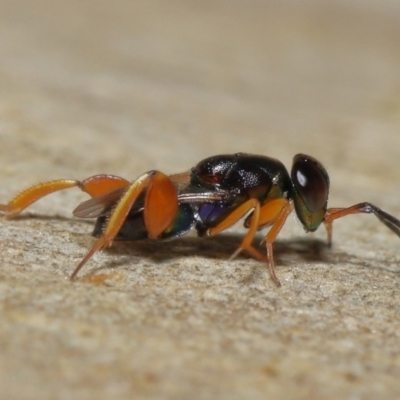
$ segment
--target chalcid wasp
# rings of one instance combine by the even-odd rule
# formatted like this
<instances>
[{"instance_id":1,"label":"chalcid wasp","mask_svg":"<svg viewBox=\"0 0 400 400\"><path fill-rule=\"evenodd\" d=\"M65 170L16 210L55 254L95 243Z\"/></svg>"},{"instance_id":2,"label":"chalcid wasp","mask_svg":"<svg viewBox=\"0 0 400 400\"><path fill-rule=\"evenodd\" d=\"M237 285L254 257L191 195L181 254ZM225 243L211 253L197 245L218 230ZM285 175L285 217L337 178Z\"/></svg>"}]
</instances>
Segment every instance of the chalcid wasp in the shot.
<instances>
[{"instance_id":1,"label":"chalcid wasp","mask_svg":"<svg viewBox=\"0 0 400 400\"><path fill-rule=\"evenodd\" d=\"M97 238L92 247L71 274L70 279L74 280L80 270L96 251L112 245L112 241L134 241L148 238L161 240L179 237L194 228L200 236L213 236L227 229L246 215L244 222L247 232L233 257L243 250L268 265L271 278L277 287L281 285L275 273L273 253L273 243L293 209L306 231L313 233L323 222L327 230L329 246L332 239L332 222L349 214L371 213L400 237L400 221L372 204L365 202L345 208L328 208L329 177L323 165L313 157L298 153L294 158L290 176L284 165L278 160L264 156L239 153L231 155L219 155L204 159L188 172L170 175L154 170L145 173L132 182L117 176L104 174L90 177L82 181L63 179L40 183L26 189L17 195L7 205L0 205L0 210L8 217L13 217L32 204L48 194L68 188L78 187L92 198L80 204L72 213L78 218L96 218L93 235ZM267 252L261 252L252 245L256 232L264 228L269 228L263 240Z\"/></svg>"}]
</instances>

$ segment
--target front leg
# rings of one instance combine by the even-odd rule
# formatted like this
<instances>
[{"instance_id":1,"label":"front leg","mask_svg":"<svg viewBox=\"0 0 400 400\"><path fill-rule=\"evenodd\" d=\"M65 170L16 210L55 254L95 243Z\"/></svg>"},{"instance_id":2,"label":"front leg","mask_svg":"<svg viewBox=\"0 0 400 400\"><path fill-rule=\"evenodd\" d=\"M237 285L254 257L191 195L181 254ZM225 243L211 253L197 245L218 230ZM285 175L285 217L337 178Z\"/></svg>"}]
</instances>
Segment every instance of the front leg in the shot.
<instances>
[{"instance_id":1,"label":"front leg","mask_svg":"<svg viewBox=\"0 0 400 400\"><path fill-rule=\"evenodd\" d=\"M231 259L235 257L243 250L247 251L254 258L267 263L270 273L271 278L277 287L282 286L276 275L274 265L272 244L282 227L287 217L292 211L293 207L290 201L284 198L277 198L269 201L261 206L257 199L249 199L238 207L232 212L216 226L208 230L208 235L212 236L230 227L250 211L253 210L250 218L246 222L246 226L248 230L240 245L236 251L232 254ZM252 244L255 235L260 226L272 224L270 230L265 238L267 250L267 255L260 253Z\"/></svg>"}]
</instances>

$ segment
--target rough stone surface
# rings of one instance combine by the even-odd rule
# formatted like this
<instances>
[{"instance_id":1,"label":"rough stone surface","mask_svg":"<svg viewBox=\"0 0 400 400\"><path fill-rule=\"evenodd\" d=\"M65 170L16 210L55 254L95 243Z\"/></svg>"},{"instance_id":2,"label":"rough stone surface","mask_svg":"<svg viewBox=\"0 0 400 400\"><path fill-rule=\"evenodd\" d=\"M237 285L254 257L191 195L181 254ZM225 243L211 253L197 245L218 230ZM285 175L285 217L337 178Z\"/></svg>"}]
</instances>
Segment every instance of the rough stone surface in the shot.
<instances>
[{"instance_id":1,"label":"rough stone surface","mask_svg":"<svg viewBox=\"0 0 400 400\"><path fill-rule=\"evenodd\" d=\"M1 203L35 182L64 177L78 179L105 172L133 179L151 168L170 173L184 171L208 155L241 151L279 157L289 168L293 154L303 151L323 161L331 176L330 205L340 207L367 200L400 217L400 12L397 1L305 1L301 2L249 0L95 1L34 0L27 2L0 1L0 139ZM149 242L121 244L94 256L73 285L67 278L92 243L91 222L74 219L70 212L87 197L76 189L55 194L33 205L21 218L1 221L0 318L0 390L2 399L326 399L400 399L400 266L399 239L371 216L351 216L335 223L333 249L326 248L324 229L307 236L294 218L290 218L275 246L275 257L282 288L274 288L263 264L244 255L228 261L245 231L240 225L213 239L184 238L168 243Z\"/></svg>"}]
</instances>

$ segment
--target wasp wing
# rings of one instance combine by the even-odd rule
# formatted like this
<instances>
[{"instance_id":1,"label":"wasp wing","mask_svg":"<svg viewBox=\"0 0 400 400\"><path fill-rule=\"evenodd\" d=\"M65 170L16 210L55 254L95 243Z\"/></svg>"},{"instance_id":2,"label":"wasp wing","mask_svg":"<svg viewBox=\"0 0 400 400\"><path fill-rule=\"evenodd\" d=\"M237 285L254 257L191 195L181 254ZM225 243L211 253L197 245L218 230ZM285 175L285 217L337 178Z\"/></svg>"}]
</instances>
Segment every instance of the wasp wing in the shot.
<instances>
[{"instance_id":1,"label":"wasp wing","mask_svg":"<svg viewBox=\"0 0 400 400\"><path fill-rule=\"evenodd\" d=\"M125 192L129 185L121 187L102 195L96 196L88 200L83 202L78 205L73 212L73 215L80 218L95 218L103 214L105 210L109 209L113 205L118 201Z\"/></svg>"},{"instance_id":2,"label":"wasp wing","mask_svg":"<svg viewBox=\"0 0 400 400\"><path fill-rule=\"evenodd\" d=\"M220 190L216 191L208 191L203 188L190 184L190 171L169 176L177 191L179 203L194 203L227 201L228 202L232 200L232 194L228 192ZM102 195L96 196L79 204L73 212L73 215L79 218L95 218L107 214L123 195L130 185L126 185ZM131 209L130 214L138 213L142 211L144 206L144 193L137 200Z\"/></svg>"}]
</instances>

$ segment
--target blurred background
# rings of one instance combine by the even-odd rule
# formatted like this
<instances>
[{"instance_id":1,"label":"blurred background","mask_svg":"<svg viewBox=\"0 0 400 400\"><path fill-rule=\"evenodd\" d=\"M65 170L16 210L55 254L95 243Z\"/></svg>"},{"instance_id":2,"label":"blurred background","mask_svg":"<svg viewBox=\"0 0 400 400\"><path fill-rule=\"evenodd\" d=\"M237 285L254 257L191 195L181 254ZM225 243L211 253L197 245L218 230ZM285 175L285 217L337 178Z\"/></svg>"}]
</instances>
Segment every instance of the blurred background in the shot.
<instances>
[{"instance_id":1,"label":"blurred background","mask_svg":"<svg viewBox=\"0 0 400 400\"><path fill-rule=\"evenodd\" d=\"M325 165L331 176L331 206L347 206L367 199L400 216L400 9L398 0L304 0L300 2L285 0L115 0L111 2L43 0L17 1L0 0L0 195L3 202L28 184L61 177L83 179L96 173L113 173L132 180L150 168L169 173L187 170L203 158L220 153L247 152L277 157L290 168L292 157L299 152L311 154ZM134 264L123 280L113 282L114 290L69 284L62 280L90 244L87 225L69 220L74 206L86 197L72 190L34 205L36 214L62 216L66 221L36 218L1 223L2 295L7 299L0 342L4 345L0 384L9 398L102 398L110 394L122 397L168 394L178 399L197 392L197 398L264 399L267 393L274 398L390 398L399 388L398 338L393 301L398 276L388 272L388 280L380 278L395 264L398 239L372 218L355 218L336 225L334 238L343 253L333 253L334 270L349 276L325 279L324 264L308 263L293 250L280 249L284 287L279 293L257 276L244 303L236 304L249 280L234 274L246 274L247 259L220 265L227 252L211 266L206 284L199 277L189 296L181 286L190 287L198 269L190 269L207 249L185 257L173 257L162 267L148 259L146 269L136 273ZM168 291L162 299L135 295L141 285L132 285L132 279L144 279L148 270L156 277L146 287L149 293ZM201 320L197 326L179 317L185 306ZM204 303L203 285L207 285L209 299L219 299L196 314L196 305ZM95 257L89 271L99 259L105 269L113 256L122 257L123 252ZM105 321L99 310L120 309L122 303L128 308ZM175 280L175 265L193 277ZM358 270L366 256L376 268ZM217 296L222 289L229 291L226 303ZM347 327L352 333L344 346L338 339L348 334ZM365 311L365 297L377 311ZM367 329L379 318L379 325L373 333ZM141 319L127 307L133 307L145 315ZM372 292L381 285L393 285L384 290ZM215 284L216 275L229 280ZM96 357L103 352L109 357L99 361ZM349 323L340 331L346 313ZM158 368L157 362L175 361ZM293 229L302 235L302 229L294 223ZM201 267L207 272L206 262L201 258ZM64 381L71 386L60 391Z\"/></svg>"},{"instance_id":2,"label":"blurred background","mask_svg":"<svg viewBox=\"0 0 400 400\"><path fill-rule=\"evenodd\" d=\"M300 2L256 0L204 1L116 1L111 3L45 1L0 2L1 19L0 40L1 61L0 66L2 163L4 168L30 168L27 161L51 153L54 172L59 164L77 166L80 174L94 173L98 167L134 177L150 167L177 171L193 165L200 159L211 154L242 151L281 157L290 168L291 156L300 151L314 155L332 168L339 167L339 182L350 174L375 178L390 174L393 179L399 178L392 164L398 158L400 115L400 52L398 46L400 35L398 5L396 1L304 1ZM17 137L25 143L8 159Z\"/></svg>"}]
</instances>

